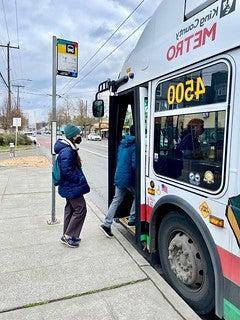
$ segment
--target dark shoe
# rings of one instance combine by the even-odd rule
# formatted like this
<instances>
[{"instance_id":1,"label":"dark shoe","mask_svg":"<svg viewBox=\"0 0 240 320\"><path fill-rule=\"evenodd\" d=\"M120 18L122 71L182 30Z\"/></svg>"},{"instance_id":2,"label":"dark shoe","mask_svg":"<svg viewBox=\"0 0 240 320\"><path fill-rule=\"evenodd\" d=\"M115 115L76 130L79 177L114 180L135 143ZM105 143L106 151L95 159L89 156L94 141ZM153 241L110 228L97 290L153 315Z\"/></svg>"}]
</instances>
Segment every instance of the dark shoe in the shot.
<instances>
[{"instance_id":1,"label":"dark shoe","mask_svg":"<svg viewBox=\"0 0 240 320\"><path fill-rule=\"evenodd\" d=\"M135 226L135 221L128 221L128 226Z\"/></svg>"},{"instance_id":2,"label":"dark shoe","mask_svg":"<svg viewBox=\"0 0 240 320\"><path fill-rule=\"evenodd\" d=\"M72 237L72 239L75 243L79 244L81 241L81 239L76 237Z\"/></svg>"},{"instance_id":3,"label":"dark shoe","mask_svg":"<svg viewBox=\"0 0 240 320\"><path fill-rule=\"evenodd\" d=\"M79 243L74 242L72 239L73 238L68 238L68 239L64 236L62 236L60 241L62 241L60 242L72 248L76 248L79 247Z\"/></svg>"},{"instance_id":4,"label":"dark shoe","mask_svg":"<svg viewBox=\"0 0 240 320\"><path fill-rule=\"evenodd\" d=\"M100 228L103 232L108 238L112 238L113 236L112 231L111 233L111 228L109 227L104 226L106 225L101 225Z\"/></svg>"}]
</instances>

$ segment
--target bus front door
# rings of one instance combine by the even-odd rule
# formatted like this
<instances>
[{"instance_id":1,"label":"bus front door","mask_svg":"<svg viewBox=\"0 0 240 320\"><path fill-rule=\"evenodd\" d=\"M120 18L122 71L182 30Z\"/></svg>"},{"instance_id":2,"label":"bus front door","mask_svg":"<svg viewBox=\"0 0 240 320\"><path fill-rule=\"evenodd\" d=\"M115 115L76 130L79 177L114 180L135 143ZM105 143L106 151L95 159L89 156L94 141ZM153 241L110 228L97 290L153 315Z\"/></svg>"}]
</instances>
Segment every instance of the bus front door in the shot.
<instances>
[{"instance_id":1,"label":"bus front door","mask_svg":"<svg viewBox=\"0 0 240 320\"><path fill-rule=\"evenodd\" d=\"M108 149L109 153L108 168L108 180L109 184L108 203L110 206L115 192L114 179L117 163L117 155L119 146L124 136L130 134L129 130L132 125L135 125L135 107L134 90L125 94L120 95L116 96L110 96L109 113L109 140ZM118 208L115 215L115 219L125 225L131 232L135 234L135 226L128 226L128 219L134 198L132 192L127 191L125 196L122 202Z\"/></svg>"}]
</instances>

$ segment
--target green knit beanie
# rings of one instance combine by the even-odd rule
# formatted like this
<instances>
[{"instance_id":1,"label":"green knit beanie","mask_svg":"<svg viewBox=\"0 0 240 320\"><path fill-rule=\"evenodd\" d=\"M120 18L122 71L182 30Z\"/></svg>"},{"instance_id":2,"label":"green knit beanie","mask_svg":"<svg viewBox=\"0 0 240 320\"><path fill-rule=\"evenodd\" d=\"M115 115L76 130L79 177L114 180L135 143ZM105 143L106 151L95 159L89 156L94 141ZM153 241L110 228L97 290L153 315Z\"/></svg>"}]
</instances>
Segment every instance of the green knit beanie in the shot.
<instances>
[{"instance_id":1,"label":"green knit beanie","mask_svg":"<svg viewBox=\"0 0 240 320\"><path fill-rule=\"evenodd\" d=\"M80 134L80 129L76 126L72 124L67 124L64 129L65 135L67 139L70 139L74 137L79 134Z\"/></svg>"}]
</instances>

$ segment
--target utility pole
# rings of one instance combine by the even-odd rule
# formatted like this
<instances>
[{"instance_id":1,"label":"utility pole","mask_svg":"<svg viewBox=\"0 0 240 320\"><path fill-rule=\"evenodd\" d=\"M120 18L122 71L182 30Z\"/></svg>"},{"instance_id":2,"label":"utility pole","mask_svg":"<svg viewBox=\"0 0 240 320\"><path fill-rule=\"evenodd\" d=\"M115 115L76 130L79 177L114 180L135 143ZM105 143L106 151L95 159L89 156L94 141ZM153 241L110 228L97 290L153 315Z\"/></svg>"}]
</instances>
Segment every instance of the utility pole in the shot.
<instances>
[{"instance_id":1,"label":"utility pole","mask_svg":"<svg viewBox=\"0 0 240 320\"><path fill-rule=\"evenodd\" d=\"M24 88L26 86L20 85L12 85L13 87L17 87L17 110L20 110L20 97L19 90L20 88Z\"/></svg>"},{"instance_id":2,"label":"utility pole","mask_svg":"<svg viewBox=\"0 0 240 320\"><path fill-rule=\"evenodd\" d=\"M7 73L8 77L7 81L8 91L8 99L7 116L7 120L9 123L9 127L11 122L11 118L10 120L11 112L11 95L10 72L10 49L19 49L19 46L10 46L10 42L9 41L7 45L4 45L0 44L0 48L1 47L7 48Z\"/></svg>"}]
</instances>

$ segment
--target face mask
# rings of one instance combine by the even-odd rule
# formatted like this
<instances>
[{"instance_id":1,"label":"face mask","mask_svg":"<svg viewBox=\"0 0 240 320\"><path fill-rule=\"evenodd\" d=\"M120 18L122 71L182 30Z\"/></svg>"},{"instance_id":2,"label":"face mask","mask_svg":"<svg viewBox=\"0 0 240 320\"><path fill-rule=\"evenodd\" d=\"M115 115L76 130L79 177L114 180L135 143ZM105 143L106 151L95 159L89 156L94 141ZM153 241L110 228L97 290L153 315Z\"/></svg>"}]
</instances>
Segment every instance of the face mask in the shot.
<instances>
[{"instance_id":1,"label":"face mask","mask_svg":"<svg viewBox=\"0 0 240 320\"><path fill-rule=\"evenodd\" d=\"M81 137L77 137L74 141L76 144L80 144L82 140L82 138Z\"/></svg>"}]
</instances>

